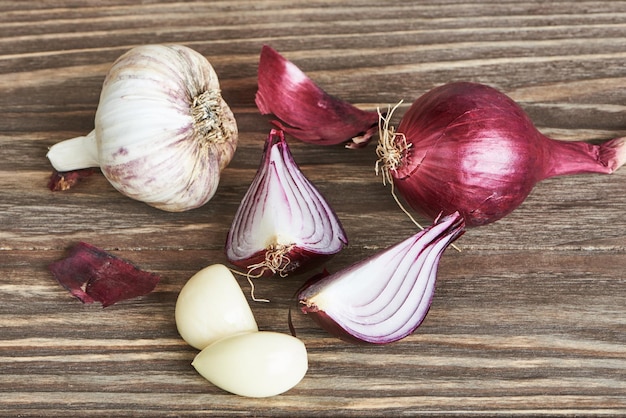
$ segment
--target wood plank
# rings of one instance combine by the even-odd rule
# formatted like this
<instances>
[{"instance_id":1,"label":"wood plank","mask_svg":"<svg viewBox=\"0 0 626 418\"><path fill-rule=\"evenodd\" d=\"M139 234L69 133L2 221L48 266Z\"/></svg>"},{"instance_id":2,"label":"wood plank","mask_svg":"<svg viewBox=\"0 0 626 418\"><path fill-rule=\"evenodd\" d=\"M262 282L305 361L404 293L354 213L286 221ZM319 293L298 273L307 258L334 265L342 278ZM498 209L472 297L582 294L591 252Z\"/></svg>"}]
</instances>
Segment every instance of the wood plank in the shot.
<instances>
[{"instance_id":1,"label":"wood plank","mask_svg":"<svg viewBox=\"0 0 626 418\"><path fill-rule=\"evenodd\" d=\"M489 226L469 230L442 258L433 305L423 325L412 336L388 346L354 346L331 337L298 310L293 294L312 273L255 281L257 296L270 298L271 303L250 303L261 329L289 333L288 313L309 354L309 370L302 383L283 395L265 399L243 398L223 392L199 376L189 364L197 352L180 339L173 320L176 296L188 278L208 264L226 262L222 247L234 213L256 171L269 125L254 107L258 53L268 43L302 68L328 92L369 110L405 101L392 120L397 123L413 99L434 86L457 80L483 82L502 89L522 105L542 132L557 139L597 141L626 135L626 1L513 1L479 0L419 1L204 1L184 2L109 0L83 4L62 0L33 3L0 0L0 235L0 408L2 416L60 416L129 417L246 415L288 417L329 416L626 416L626 275L625 170L609 176L583 175L549 179L538 184L524 204L508 217ZM52 192L45 188L51 168L44 154L53 143L91 131L105 73L121 52L144 43L184 43L210 58L220 76L224 96L234 110L241 134L236 156L225 171L216 196L204 207L184 213L166 213L122 196L97 172L68 192ZM333 272L380 250L417 231L373 170L376 158L373 144L361 150L315 146L287 138L297 163L333 206L348 233L351 245L324 265ZM46 266L64 256L70 246L83 239L163 277L153 293L106 308L82 304L56 283ZM244 277L237 277L246 296L251 288Z\"/></svg>"}]
</instances>

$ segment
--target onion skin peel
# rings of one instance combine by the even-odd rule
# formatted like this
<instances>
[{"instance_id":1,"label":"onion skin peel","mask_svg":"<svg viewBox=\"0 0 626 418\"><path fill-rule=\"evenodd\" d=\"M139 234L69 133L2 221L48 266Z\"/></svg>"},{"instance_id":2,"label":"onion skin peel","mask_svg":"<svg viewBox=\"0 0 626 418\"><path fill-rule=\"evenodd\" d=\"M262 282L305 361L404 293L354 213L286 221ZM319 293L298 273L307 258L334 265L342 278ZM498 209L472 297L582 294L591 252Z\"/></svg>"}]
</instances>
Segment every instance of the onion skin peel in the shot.
<instances>
[{"instance_id":1,"label":"onion skin peel","mask_svg":"<svg viewBox=\"0 0 626 418\"><path fill-rule=\"evenodd\" d=\"M271 123L288 134L302 141L319 145L334 145L345 143L346 148L360 148L366 146L376 132L378 123L378 113L374 111L364 111L325 92L294 64L285 58L272 48L266 45L261 50L258 72L258 89L255 100L257 106L261 114L273 114L279 120L272 120Z\"/></svg>"},{"instance_id":2,"label":"onion skin peel","mask_svg":"<svg viewBox=\"0 0 626 418\"><path fill-rule=\"evenodd\" d=\"M154 273L144 271L128 261L113 255L100 248L85 242L79 242L71 248L67 257L49 264L48 268L58 282L75 297L85 304L100 302L104 308L121 301L147 295L152 292L160 281L160 276Z\"/></svg>"}]
</instances>

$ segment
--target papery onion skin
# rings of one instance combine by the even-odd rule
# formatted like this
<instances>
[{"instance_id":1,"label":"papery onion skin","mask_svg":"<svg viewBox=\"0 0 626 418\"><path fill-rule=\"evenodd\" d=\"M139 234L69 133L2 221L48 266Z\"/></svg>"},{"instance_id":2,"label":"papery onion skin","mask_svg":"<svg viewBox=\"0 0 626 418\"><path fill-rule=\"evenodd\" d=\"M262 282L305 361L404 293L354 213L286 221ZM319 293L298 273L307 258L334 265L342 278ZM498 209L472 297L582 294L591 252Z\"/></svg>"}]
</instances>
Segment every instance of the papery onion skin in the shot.
<instances>
[{"instance_id":1,"label":"papery onion skin","mask_svg":"<svg viewBox=\"0 0 626 418\"><path fill-rule=\"evenodd\" d=\"M297 297L303 313L307 314L327 332L347 342L369 344L386 344L398 341L413 333L421 324L429 311L434 293L439 260L446 248L464 232L464 222L459 213L455 213L437 220L433 225L407 239L331 275L324 273L309 280L298 293Z\"/></svg>"},{"instance_id":2,"label":"papery onion skin","mask_svg":"<svg viewBox=\"0 0 626 418\"><path fill-rule=\"evenodd\" d=\"M359 148L365 146L377 131L378 113L373 111L364 111L346 102L329 95L318 86L294 64L286 59L271 47L264 45L261 52L258 73L258 90L256 94L256 104L261 113L274 115L280 120L272 120L273 124L290 135L303 141L320 145L333 145L345 143L347 148Z\"/></svg>"},{"instance_id":3,"label":"papery onion skin","mask_svg":"<svg viewBox=\"0 0 626 418\"><path fill-rule=\"evenodd\" d=\"M611 173L626 162L625 138L619 138L597 145L581 142L568 142L551 139L540 133L520 106L506 95L491 87L477 83L459 82L437 87L418 98L404 115L397 129L396 138L411 145L404 152L400 163L389 171L396 189L412 208L432 219L440 215L460 211L469 227L484 225L498 220L512 212L525 200L537 182L550 177L578 173Z\"/></svg>"},{"instance_id":4,"label":"papery onion skin","mask_svg":"<svg viewBox=\"0 0 626 418\"><path fill-rule=\"evenodd\" d=\"M114 304L120 301L146 295L153 291L160 280L160 276L140 269L128 261L115 256L96 246L83 242L78 242L71 250L68 256L50 264L48 268L58 282L74 296L86 304L97 301L101 303L103 308Z\"/></svg>"},{"instance_id":5,"label":"papery onion skin","mask_svg":"<svg viewBox=\"0 0 626 418\"><path fill-rule=\"evenodd\" d=\"M49 179L48 188L52 191L62 191L67 190L71 188L83 179L90 176L95 173L95 169L91 168L82 169L66 172L59 172L54 170Z\"/></svg>"},{"instance_id":6,"label":"papery onion skin","mask_svg":"<svg viewBox=\"0 0 626 418\"><path fill-rule=\"evenodd\" d=\"M348 242L346 234L337 216L318 190L303 174L294 160L281 130L272 129L267 139L259 168L236 213L228 233L225 248L226 255L229 262L245 270L253 277L267 277L278 273L283 276L309 268L340 251Z\"/></svg>"}]
</instances>

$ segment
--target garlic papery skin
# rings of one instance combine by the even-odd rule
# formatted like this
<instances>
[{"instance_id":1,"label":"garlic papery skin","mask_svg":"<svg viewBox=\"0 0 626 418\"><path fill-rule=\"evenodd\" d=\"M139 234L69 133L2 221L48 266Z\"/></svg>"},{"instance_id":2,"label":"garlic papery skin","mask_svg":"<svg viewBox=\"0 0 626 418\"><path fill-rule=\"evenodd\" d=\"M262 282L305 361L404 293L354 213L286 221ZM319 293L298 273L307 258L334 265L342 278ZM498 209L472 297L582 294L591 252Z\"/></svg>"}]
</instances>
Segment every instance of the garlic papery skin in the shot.
<instances>
[{"instance_id":1,"label":"garlic papery skin","mask_svg":"<svg viewBox=\"0 0 626 418\"><path fill-rule=\"evenodd\" d=\"M196 51L182 45L146 45L133 48L116 60L105 78L95 119L95 130L88 135L61 142L49 148L48 157L56 171L70 171L90 167L99 167L104 175L117 190L129 197L166 211L179 212L200 207L210 200L217 190L221 172L231 160L237 147L238 131L234 115L222 97L217 75L208 60Z\"/></svg>"}]
</instances>

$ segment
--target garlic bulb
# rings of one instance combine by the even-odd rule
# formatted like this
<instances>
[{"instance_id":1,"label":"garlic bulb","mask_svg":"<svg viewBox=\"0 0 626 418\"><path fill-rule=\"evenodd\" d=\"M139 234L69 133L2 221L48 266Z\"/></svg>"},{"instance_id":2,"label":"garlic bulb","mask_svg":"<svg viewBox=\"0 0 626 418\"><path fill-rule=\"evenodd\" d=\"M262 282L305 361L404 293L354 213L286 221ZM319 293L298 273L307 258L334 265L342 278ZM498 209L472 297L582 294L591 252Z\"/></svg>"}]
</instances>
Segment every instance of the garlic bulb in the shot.
<instances>
[{"instance_id":1,"label":"garlic bulb","mask_svg":"<svg viewBox=\"0 0 626 418\"><path fill-rule=\"evenodd\" d=\"M99 166L104 175L117 190L127 196L163 210L177 212L196 208L208 202L216 191L222 170L228 165L236 149L238 134L236 122L230 109L222 98L218 78L213 68L204 56L189 48L179 45L146 45L133 48L115 61L105 78L95 119L95 129L87 135L61 142L51 147L47 155L54 168L61 172Z\"/></svg>"}]
</instances>

